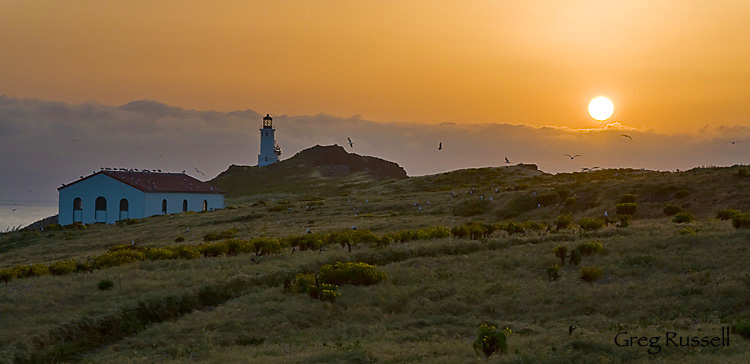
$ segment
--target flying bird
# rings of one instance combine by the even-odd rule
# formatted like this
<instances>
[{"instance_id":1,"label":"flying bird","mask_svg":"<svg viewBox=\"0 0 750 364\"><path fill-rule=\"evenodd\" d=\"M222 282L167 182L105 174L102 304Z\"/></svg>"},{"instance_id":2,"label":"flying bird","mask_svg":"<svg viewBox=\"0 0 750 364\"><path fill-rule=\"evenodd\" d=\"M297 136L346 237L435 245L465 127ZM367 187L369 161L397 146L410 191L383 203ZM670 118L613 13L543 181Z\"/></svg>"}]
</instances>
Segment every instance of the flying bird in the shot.
<instances>
[{"instance_id":1,"label":"flying bird","mask_svg":"<svg viewBox=\"0 0 750 364\"><path fill-rule=\"evenodd\" d=\"M196 170L197 173L203 174L201 175L205 176L205 174L201 171L196 168L197 167L192 167Z\"/></svg>"},{"instance_id":2,"label":"flying bird","mask_svg":"<svg viewBox=\"0 0 750 364\"><path fill-rule=\"evenodd\" d=\"M505 157L505 162L506 164L510 164L511 163L507 157Z\"/></svg>"},{"instance_id":3,"label":"flying bird","mask_svg":"<svg viewBox=\"0 0 750 364\"><path fill-rule=\"evenodd\" d=\"M633 140L634 139L630 136L626 134L621 134L622 138L623 137L629 138L632 142Z\"/></svg>"},{"instance_id":4,"label":"flying bird","mask_svg":"<svg viewBox=\"0 0 750 364\"><path fill-rule=\"evenodd\" d=\"M17 209L12 209L12 213L13 212L17 211Z\"/></svg>"},{"instance_id":5,"label":"flying bird","mask_svg":"<svg viewBox=\"0 0 750 364\"><path fill-rule=\"evenodd\" d=\"M577 155L579 154L572 156L568 154L563 154L568 157L572 160L577 157L581 156L582 155Z\"/></svg>"},{"instance_id":6,"label":"flying bird","mask_svg":"<svg viewBox=\"0 0 750 364\"><path fill-rule=\"evenodd\" d=\"M349 144L352 149L353 147L353 143L349 137L347 137L348 143Z\"/></svg>"},{"instance_id":7,"label":"flying bird","mask_svg":"<svg viewBox=\"0 0 750 364\"><path fill-rule=\"evenodd\" d=\"M741 141L730 141L729 143L734 144L743 142Z\"/></svg>"},{"instance_id":8,"label":"flying bird","mask_svg":"<svg viewBox=\"0 0 750 364\"><path fill-rule=\"evenodd\" d=\"M442 150L442 141L441 143L440 141L438 150Z\"/></svg>"}]
</instances>

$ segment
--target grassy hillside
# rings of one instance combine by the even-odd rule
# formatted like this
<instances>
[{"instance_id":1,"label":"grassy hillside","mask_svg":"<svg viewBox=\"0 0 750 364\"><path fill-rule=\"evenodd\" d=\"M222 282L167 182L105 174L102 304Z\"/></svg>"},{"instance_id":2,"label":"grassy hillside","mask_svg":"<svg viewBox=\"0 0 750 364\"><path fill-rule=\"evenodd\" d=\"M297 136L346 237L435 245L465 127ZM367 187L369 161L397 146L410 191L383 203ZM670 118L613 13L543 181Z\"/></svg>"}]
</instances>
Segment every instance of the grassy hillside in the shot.
<instances>
[{"instance_id":1,"label":"grassy hillside","mask_svg":"<svg viewBox=\"0 0 750 364\"><path fill-rule=\"evenodd\" d=\"M14 279L0 286L0 362L30 362L205 363L460 362L485 361L471 349L480 324L488 322L509 330L506 354L490 356L489 361L509 363L564 362L750 362L750 341L733 332L729 348L663 347L659 354L647 354L648 347L619 347L612 341L619 331L638 336L664 335L664 330L686 335L720 335L720 329L750 319L750 279L745 258L750 256L750 231L715 218L717 209L750 210L750 180L739 167L703 169L674 173L623 169L552 175L528 166L461 170L438 175L400 179L379 179L364 171L309 180L288 170L284 182L249 195L234 190L228 210L160 216L108 226L103 225L0 235L0 268L100 256L115 246L135 242L137 248L203 244L206 235L233 229L237 238L309 236L355 228L379 235L440 225L451 228L475 221L501 228L480 239L449 237L383 244L359 243L350 250L337 244L304 251L287 247L271 255L243 254L192 259L146 260L82 273ZM323 265L337 262L366 262L388 275L386 281L368 286L342 285L334 302L321 301L283 288L300 273L317 273ZM583 257L580 265L563 264L555 281L549 279L547 269L560 262L552 248L562 245L571 250L593 240L603 243L603 252ZM638 207L625 228L615 207L628 194ZM678 224L663 212L668 203L693 214L695 222ZM600 267L603 276L592 283L580 279L582 267ZM583 232L584 218L603 219L607 210L609 224ZM555 222L559 215L571 215L573 226L558 229ZM115 282L112 290L97 290L97 282L107 279Z\"/></svg>"}]
</instances>

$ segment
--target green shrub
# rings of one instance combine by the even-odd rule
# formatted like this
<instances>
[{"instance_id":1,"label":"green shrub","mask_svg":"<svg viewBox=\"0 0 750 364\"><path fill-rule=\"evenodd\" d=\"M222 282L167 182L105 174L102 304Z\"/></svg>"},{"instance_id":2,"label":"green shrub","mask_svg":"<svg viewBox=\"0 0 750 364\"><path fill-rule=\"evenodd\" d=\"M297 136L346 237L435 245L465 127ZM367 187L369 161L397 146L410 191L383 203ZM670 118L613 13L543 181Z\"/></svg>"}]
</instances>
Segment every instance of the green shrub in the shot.
<instances>
[{"instance_id":1,"label":"green shrub","mask_svg":"<svg viewBox=\"0 0 750 364\"><path fill-rule=\"evenodd\" d=\"M582 260L582 256L580 252L576 249L573 249L570 254L569 259L569 265L576 265L580 264Z\"/></svg>"},{"instance_id":2,"label":"green shrub","mask_svg":"<svg viewBox=\"0 0 750 364\"><path fill-rule=\"evenodd\" d=\"M181 236L179 236L173 240L177 243L180 243L185 241L185 238Z\"/></svg>"},{"instance_id":3,"label":"green shrub","mask_svg":"<svg viewBox=\"0 0 750 364\"><path fill-rule=\"evenodd\" d=\"M533 221L527 221L522 224L521 228L522 230L538 232L544 231L548 227L545 223L541 223ZM520 231L521 233L525 231Z\"/></svg>"},{"instance_id":4,"label":"green shrub","mask_svg":"<svg viewBox=\"0 0 750 364\"><path fill-rule=\"evenodd\" d=\"M595 231L600 229L605 226L605 221L601 219L591 218L583 218L579 220L579 224L583 230L588 231Z\"/></svg>"},{"instance_id":5,"label":"green shrub","mask_svg":"<svg viewBox=\"0 0 750 364\"><path fill-rule=\"evenodd\" d=\"M596 253L600 253L603 249L602 243L596 240L584 243L580 243L576 248L583 256L589 256Z\"/></svg>"},{"instance_id":6,"label":"green shrub","mask_svg":"<svg viewBox=\"0 0 750 364\"><path fill-rule=\"evenodd\" d=\"M460 203L453 207L452 207L451 211L453 215L458 216L469 217L485 213L489 205L489 201L482 199L472 199Z\"/></svg>"},{"instance_id":7,"label":"green shrub","mask_svg":"<svg viewBox=\"0 0 750 364\"><path fill-rule=\"evenodd\" d=\"M6 284L13 279L17 277L18 271L14 269L0 269L0 280L6 283Z\"/></svg>"},{"instance_id":8,"label":"green shrub","mask_svg":"<svg viewBox=\"0 0 750 364\"><path fill-rule=\"evenodd\" d=\"M684 210L680 207L671 203L666 205L665 206L663 210L664 214L668 216L672 216Z\"/></svg>"},{"instance_id":9,"label":"green shrub","mask_svg":"<svg viewBox=\"0 0 750 364\"><path fill-rule=\"evenodd\" d=\"M167 247L166 249L170 250L173 254L173 258L185 259L189 260L198 258L201 254L194 247L190 246L178 246L174 247Z\"/></svg>"},{"instance_id":10,"label":"green shrub","mask_svg":"<svg viewBox=\"0 0 750 364\"><path fill-rule=\"evenodd\" d=\"M634 215L637 209L637 204L635 203L621 203L616 205L616 213L619 215L630 215L630 216Z\"/></svg>"},{"instance_id":11,"label":"green shrub","mask_svg":"<svg viewBox=\"0 0 750 364\"><path fill-rule=\"evenodd\" d=\"M253 243L249 241L237 239L231 239L224 242L227 244L227 254L230 256L235 256L239 254L245 254L250 253L256 251Z\"/></svg>"},{"instance_id":12,"label":"green shrub","mask_svg":"<svg viewBox=\"0 0 750 364\"><path fill-rule=\"evenodd\" d=\"M362 262L352 263L344 263L338 262L334 265L328 264L324 265L320 268L319 277L322 283L326 283L341 286L346 284L357 285L363 285L365 286L375 284L386 279L386 274L373 266Z\"/></svg>"},{"instance_id":13,"label":"green shrub","mask_svg":"<svg viewBox=\"0 0 750 364\"><path fill-rule=\"evenodd\" d=\"M94 267L99 269L109 267L117 266L143 260L145 259L145 255L143 252L136 250L119 250L117 251L110 251L96 258L94 263Z\"/></svg>"},{"instance_id":14,"label":"green shrub","mask_svg":"<svg viewBox=\"0 0 750 364\"><path fill-rule=\"evenodd\" d=\"M31 277L31 265L20 265L13 268L13 269L16 273L16 278L22 278Z\"/></svg>"},{"instance_id":15,"label":"green shrub","mask_svg":"<svg viewBox=\"0 0 750 364\"><path fill-rule=\"evenodd\" d=\"M551 281L554 281L559 278L559 271L561 267L559 264L555 264L547 268L548 279Z\"/></svg>"},{"instance_id":16,"label":"green shrub","mask_svg":"<svg viewBox=\"0 0 750 364\"><path fill-rule=\"evenodd\" d=\"M207 234L203 237L205 242L214 241L233 238L234 236L237 232L238 231L234 229L230 229L222 232L216 232Z\"/></svg>"},{"instance_id":17,"label":"green shrub","mask_svg":"<svg viewBox=\"0 0 750 364\"><path fill-rule=\"evenodd\" d=\"M268 255L280 252L281 250L281 243L279 239L267 237L262 237L251 240L251 245L253 248L256 256Z\"/></svg>"},{"instance_id":18,"label":"green shrub","mask_svg":"<svg viewBox=\"0 0 750 364\"><path fill-rule=\"evenodd\" d=\"M553 248L553 252L555 256L561 259L561 266L565 266L565 259L567 255L567 251L568 251L567 247L562 245L560 245Z\"/></svg>"},{"instance_id":19,"label":"green shrub","mask_svg":"<svg viewBox=\"0 0 750 364\"><path fill-rule=\"evenodd\" d=\"M678 213L677 213L672 220L673 222L678 223L689 223L694 221L694 217L693 216L690 212L686 211L682 211Z\"/></svg>"},{"instance_id":20,"label":"green shrub","mask_svg":"<svg viewBox=\"0 0 750 364\"><path fill-rule=\"evenodd\" d=\"M143 251L146 259L151 260L163 260L172 259L176 256L172 251L162 248L148 248Z\"/></svg>"},{"instance_id":21,"label":"green shrub","mask_svg":"<svg viewBox=\"0 0 750 364\"><path fill-rule=\"evenodd\" d=\"M595 267L582 267L581 270L581 278L582 280L592 282L598 280L603 275L603 271L599 268Z\"/></svg>"},{"instance_id":22,"label":"green shrub","mask_svg":"<svg viewBox=\"0 0 750 364\"><path fill-rule=\"evenodd\" d=\"M507 347L506 336L504 332L497 330L496 326L489 324L482 324L479 328L476 339L473 343L473 348L477 354L481 353L488 357L494 354L503 354L507 352Z\"/></svg>"},{"instance_id":23,"label":"green shrub","mask_svg":"<svg viewBox=\"0 0 750 364\"><path fill-rule=\"evenodd\" d=\"M336 288L339 286L328 284L322 283L317 289L317 298L322 301L326 301L331 302L335 301L336 298L341 296L341 293L336 292Z\"/></svg>"},{"instance_id":24,"label":"green shrub","mask_svg":"<svg viewBox=\"0 0 750 364\"><path fill-rule=\"evenodd\" d=\"M683 235L693 235L697 234L697 231L693 229L688 227L689 228L684 228L679 231L680 234Z\"/></svg>"},{"instance_id":25,"label":"green shrub","mask_svg":"<svg viewBox=\"0 0 750 364\"><path fill-rule=\"evenodd\" d=\"M620 224L619 227L623 228L629 226L630 221L632 217L631 215L621 215L619 216L620 220Z\"/></svg>"},{"instance_id":26,"label":"green shrub","mask_svg":"<svg viewBox=\"0 0 750 364\"><path fill-rule=\"evenodd\" d=\"M565 215L560 215L555 219L554 223L557 229L558 230L570 228L573 223L573 218L571 215L563 214Z\"/></svg>"},{"instance_id":27,"label":"green shrub","mask_svg":"<svg viewBox=\"0 0 750 364\"><path fill-rule=\"evenodd\" d=\"M732 225L737 229L743 228L746 229L750 229L750 214L746 213L737 213L739 214L735 214L732 218Z\"/></svg>"},{"instance_id":28,"label":"green shrub","mask_svg":"<svg viewBox=\"0 0 750 364\"><path fill-rule=\"evenodd\" d=\"M455 238L462 238L468 236L469 236L469 229L465 226L458 226L451 229L452 236Z\"/></svg>"},{"instance_id":29,"label":"green shrub","mask_svg":"<svg viewBox=\"0 0 750 364\"><path fill-rule=\"evenodd\" d=\"M293 280L289 286L288 290L294 293L304 293L309 294L311 289L316 287L316 278L314 274L306 273L298 273Z\"/></svg>"},{"instance_id":30,"label":"green shrub","mask_svg":"<svg viewBox=\"0 0 750 364\"><path fill-rule=\"evenodd\" d=\"M92 273L93 273L94 266L94 262L95 261L88 257L87 261L77 261L76 264L76 272L81 273L87 272Z\"/></svg>"},{"instance_id":31,"label":"green shrub","mask_svg":"<svg viewBox=\"0 0 750 364\"><path fill-rule=\"evenodd\" d=\"M102 280L97 283L97 286L99 290L109 290L113 288L114 286L114 282L110 280L104 279L106 280Z\"/></svg>"},{"instance_id":32,"label":"green shrub","mask_svg":"<svg viewBox=\"0 0 750 364\"><path fill-rule=\"evenodd\" d=\"M76 261L71 259L72 260L67 260L54 262L49 265L49 270L52 275L63 275L71 273L76 272L77 265Z\"/></svg>"},{"instance_id":33,"label":"green shrub","mask_svg":"<svg viewBox=\"0 0 750 364\"><path fill-rule=\"evenodd\" d=\"M573 196L570 196L565 199L565 205L568 206L575 204L576 200L577 199Z\"/></svg>"},{"instance_id":34,"label":"green shrub","mask_svg":"<svg viewBox=\"0 0 750 364\"><path fill-rule=\"evenodd\" d=\"M197 251L205 257L214 257L226 255L228 254L229 250L227 243L223 242L217 242L213 243L205 243L199 244L196 248Z\"/></svg>"},{"instance_id":35,"label":"green shrub","mask_svg":"<svg viewBox=\"0 0 750 364\"><path fill-rule=\"evenodd\" d=\"M446 238L451 236L451 230L446 227L440 226L434 226L418 230L417 234L420 239L428 240L435 239Z\"/></svg>"},{"instance_id":36,"label":"green shrub","mask_svg":"<svg viewBox=\"0 0 750 364\"><path fill-rule=\"evenodd\" d=\"M734 323L733 327L733 332L746 339L750 339L750 320L741 320L743 321L738 321Z\"/></svg>"},{"instance_id":37,"label":"green shrub","mask_svg":"<svg viewBox=\"0 0 750 364\"><path fill-rule=\"evenodd\" d=\"M733 218L736 215L741 213L740 211L733 209L724 209L717 211L716 216L716 218L717 218L721 220L729 220Z\"/></svg>"},{"instance_id":38,"label":"green shrub","mask_svg":"<svg viewBox=\"0 0 750 364\"><path fill-rule=\"evenodd\" d=\"M48 266L44 264L38 263L40 264L35 264L30 267L29 277L37 277L45 275L50 275L50 270Z\"/></svg>"},{"instance_id":39,"label":"green shrub","mask_svg":"<svg viewBox=\"0 0 750 364\"><path fill-rule=\"evenodd\" d=\"M625 194L619 199L619 203L634 203L636 200L636 195L634 194Z\"/></svg>"}]
</instances>

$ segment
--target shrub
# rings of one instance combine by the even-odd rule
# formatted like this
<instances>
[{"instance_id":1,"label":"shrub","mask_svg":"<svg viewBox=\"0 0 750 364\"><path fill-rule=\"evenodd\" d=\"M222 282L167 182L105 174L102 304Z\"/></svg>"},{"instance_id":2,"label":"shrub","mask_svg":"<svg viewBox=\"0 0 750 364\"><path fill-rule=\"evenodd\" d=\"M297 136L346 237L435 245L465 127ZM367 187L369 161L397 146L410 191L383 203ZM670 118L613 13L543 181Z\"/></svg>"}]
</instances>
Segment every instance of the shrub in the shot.
<instances>
[{"instance_id":1,"label":"shrub","mask_svg":"<svg viewBox=\"0 0 750 364\"><path fill-rule=\"evenodd\" d=\"M18 272L14 269L0 269L0 280L6 283L6 284L17 276Z\"/></svg>"},{"instance_id":2,"label":"shrub","mask_svg":"<svg viewBox=\"0 0 750 364\"><path fill-rule=\"evenodd\" d=\"M117 266L143 260L145 259L145 255L143 252L136 250L120 250L116 251L110 251L96 258L94 265L95 268L103 268Z\"/></svg>"},{"instance_id":3,"label":"shrub","mask_svg":"<svg viewBox=\"0 0 750 364\"><path fill-rule=\"evenodd\" d=\"M601 219L589 218L583 218L579 220L579 224L583 230L588 231L595 231L600 229L605 226L605 221Z\"/></svg>"},{"instance_id":4,"label":"shrub","mask_svg":"<svg viewBox=\"0 0 750 364\"><path fill-rule=\"evenodd\" d=\"M599 253L603 250L603 246L601 242L596 240L584 243L580 243L576 248L583 256L589 256L595 253Z\"/></svg>"},{"instance_id":5,"label":"shrub","mask_svg":"<svg viewBox=\"0 0 750 364\"><path fill-rule=\"evenodd\" d=\"M319 277L322 283L326 283L339 286L347 284L358 285L363 285L365 286L375 284L386 279L386 274L373 266L362 262L352 263L344 263L338 262L333 265L329 264L323 265L320 269Z\"/></svg>"},{"instance_id":6,"label":"shrub","mask_svg":"<svg viewBox=\"0 0 750 364\"><path fill-rule=\"evenodd\" d=\"M541 223L533 221L526 221L521 226L522 230L532 231L539 232L544 231L547 227L546 223ZM520 231L521 233L525 231Z\"/></svg>"},{"instance_id":7,"label":"shrub","mask_svg":"<svg viewBox=\"0 0 750 364\"><path fill-rule=\"evenodd\" d=\"M252 239L251 244L257 256L268 255L280 252L281 250L281 243L278 239L274 238L264 237Z\"/></svg>"},{"instance_id":8,"label":"shrub","mask_svg":"<svg viewBox=\"0 0 750 364\"><path fill-rule=\"evenodd\" d=\"M94 265L94 261L90 258L88 258L87 261L77 261L76 264L76 272L81 273L86 272L93 273Z\"/></svg>"},{"instance_id":9,"label":"shrub","mask_svg":"<svg viewBox=\"0 0 750 364\"><path fill-rule=\"evenodd\" d=\"M50 273L49 267L43 264L35 264L30 267L29 277L36 277L45 275L49 275Z\"/></svg>"},{"instance_id":10,"label":"shrub","mask_svg":"<svg viewBox=\"0 0 750 364\"><path fill-rule=\"evenodd\" d=\"M672 220L673 222L678 223L689 223L694 221L694 217L693 216L690 212L686 211L682 211L682 212L677 213Z\"/></svg>"},{"instance_id":11,"label":"shrub","mask_svg":"<svg viewBox=\"0 0 750 364\"><path fill-rule=\"evenodd\" d=\"M676 205L672 204L666 204L663 210L664 214L668 216L672 216L684 210L680 207Z\"/></svg>"},{"instance_id":12,"label":"shrub","mask_svg":"<svg viewBox=\"0 0 750 364\"><path fill-rule=\"evenodd\" d=\"M341 296L341 293L336 292L335 289L339 286L328 284L323 283L319 287L315 287L317 291L317 298L322 301L334 302L337 297Z\"/></svg>"},{"instance_id":13,"label":"shrub","mask_svg":"<svg viewBox=\"0 0 750 364\"><path fill-rule=\"evenodd\" d=\"M455 238L462 238L468 236L469 236L469 229L465 226L458 226L451 229L452 236Z\"/></svg>"},{"instance_id":14,"label":"shrub","mask_svg":"<svg viewBox=\"0 0 750 364\"><path fill-rule=\"evenodd\" d=\"M565 259L567 255L567 247L562 245L553 248L553 252L555 256L561 259L561 266L565 266Z\"/></svg>"},{"instance_id":15,"label":"shrub","mask_svg":"<svg viewBox=\"0 0 750 364\"><path fill-rule=\"evenodd\" d=\"M629 226L630 221L632 217L631 215L621 215L620 217L619 215L620 221L620 227L624 228L625 227Z\"/></svg>"},{"instance_id":16,"label":"shrub","mask_svg":"<svg viewBox=\"0 0 750 364\"><path fill-rule=\"evenodd\" d=\"M674 197L678 199L686 197L690 195L690 191L688 189L684 189L684 188L675 192Z\"/></svg>"},{"instance_id":17,"label":"shrub","mask_svg":"<svg viewBox=\"0 0 750 364\"><path fill-rule=\"evenodd\" d=\"M569 206L575 204L576 200L577 199L573 196L570 196L565 199L565 205Z\"/></svg>"},{"instance_id":18,"label":"shrub","mask_svg":"<svg viewBox=\"0 0 750 364\"><path fill-rule=\"evenodd\" d=\"M22 278L31 277L31 265L21 265L13 268L13 269L16 273L16 277L18 278Z\"/></svg>"},{"instance_id":19,"label":"shrub","mask_svg":"<svg viewBox=\"0 0 750 364\"><path fill-rule=\"evenodd\" d=\"M570 254L569 261L569 265L576 265L580 264L582 260L582 256L580 252L576 249L573 249Z\"/></svg>"},{"instance_id":20,"label":"shrub","mask_svg":"<svg viewBox=\"0 0 750 364\"><path fill-rule=\"evenodd\" d=\"M599 268L595 267L582 267L581 270L581 278L582 280L592 282L598 280L603 275L603 271Z\"/></svg>"},{"instance_id":21,"label":"shrub","mask_svg":"<svg viewBox=\"0 0 750 364\"><path fill-rule=\"evenodd\" d=\"M739 335L744 338L749 339L750 339L750 320L746 320L742 321L738 321L734 323L733 328L733 332Z\"/></svg>"},{"instance_id":22,"label":"shrub","mask_svg":"<svg viewBox=\"0 0 750 364\"><path fill-rule=\"evenodd\" d=\"M547 272L549 281L555 281L558 277L559 279L559 271L561 267L559 264L555 264L547 268Z\"/></svg>"},{"instance_id":23,"label":"shrub","mask_svg":"<svg viewBox=\"0 0 750 364\"><path fill-rule=\"evenodd\" d=\"M218 242L214 243L207 243L199 244L196 248L197 251L205 257L214 257L226 255L228 254L229 250L227 243L223 242Z\"/></svg>"},{"instance_id":24,"label":"shrub","mask_svg":"<svg viewBox=\"0 0 750 364\"><path fill-rule=\"evenodd\" d=\"M616 205L616 213L619 215L630 215L630 216L634 215L637 209L637 204L635 203L621 203Z\"/></svg>"},{"instance_id":25,"label":"shrub","mask_svg":"<svg viewBox=\"0 0 750 364\"><path fill-rule=\"evenodd\" d=\"M165 248L172 252L174 258L185 259L189 260L198 258L201 254L192 246L179 246L175 247L171 247Z\"/></svg>"},{"instance_id":26,"label":"shrub","mask_svg":"<svg viewBox=\"0 0 750 364\"><path fill-rule=\"evenodd\" d=\"M289 287L289 290L294 293L309 293L311 288L316 288L316 278L314 274L306 273L298 273Z\"/></svg>"},{"instance_id":27,"label":"shrub","mask_svg":"<svg viewBox=\"0 0 750 364\"><path fill-rule=\"evenodd\" d=\"M244 254L254 252L255 248L252 242L247 241L238 239L230 239L225 242L227 245L227 254L230 256L235 256L239 254Z\"/></svg>"},{"instance_id":28,"label":"shrub","mask_svg":"<svg viewBox=\"0 0 750 364\"><path fill-rule=\"evenodd\" d=\"M451 230L446 227L440 226L433 226L435 227L430 227L418 230L417 234L419 237L419 239L433 239L446 238L451 236Z\"/></svg>"},{"instance_id":29,"label":"shrub","mask_svg":"<svg viewBox=\"0 0 750 364\"><path fill-rule=\"evenodd\" d=\"M54 275L63 275L71 273L76 272L77 264L75 260L67 260L63 261L59 261L49 264L49 271Z\"/></svg>"},{"instance_id":30,"label":"shrub","mask_svg":"<svg viewBox=\"0 0 750 364\"><path fill-rule=\"evenodd\" d=\"M497 330L495 325L482 324L479 328L476 339L473 343L473 347L476 353L481 353L488 357L494 354L502 354L507 352L507 347L506 336L504 332Z\"/></svg>"},{"instance_id":31,"label":"shrub","mask_svg":"<svg viewBox=\"0 0 750 364\"><path fill-rule=\"evenodd\" d=\"M144 250L145 258L149 260L160 260L173 259L175 255L172 251L162 248L149 248Z\"/></svg>"},{"instance_id":32,"label":"shrub","mask_svg":"<svg viewBox=\"0 0 750 364\"><path fill-rule=\"evenodd\" d=\"M717 211L716 216L716 218L717 218L721 220L729 220L733 218L736 215L741 213L740 211L733 209L724 209Z\"/></svg>"},{"instance_id":33,"label":"shrub","mask_svg":"<svg viewBox=\"0 0 750 364\"><path fill-rule=\"evenodd\" d=\"M572 225L573 221L573 217L570 215L560 215L555 219L554 223L557 229L557 230L566 229L570 227Z\"/></svg>"},{"instance_id":34,"label":"shrub","mask_svg":"<svg viewBox=\"0 0 750 364\"><path fill-rule=\"evenodd\" d=\"M732 225L737 229L743 228L746 229L750 229L750 214L746 213L738 213L732 217Z\"/></svg>"},{"instance_id":35,"label":"shrub","mask_svg":"<svg viewBox=\"0 0 750 364\"><path fill-rule=\"evenodd\" d=\"M634 194L625 194L619 199L619 203L634 203L636 200L636 195Z\"/></svg>"},{"instance_id":36,"label":"shrub","mask_svg":"<svg viewBox=\"0 0 750 364\"><path fill-rule=\"evenodd\" d=\"M217 232L206 234L204 237L204 241L206 242L232 238L237 232L238 231L234 229L230 229L222 232Z\"/></svg>"},{"instance_id":37,"label":"shrub","mask_svg":"<svg viewBox=\"0 0 750 364\"><path fill-rule=\"evenodd\" d=\"M173 240L177 243L180 243L185 241L185 238L181 236L179 236Z\"/></svg>"},{"instance_id":38,"label":"shrub","mask_svg":"<svg viewBox=\"0 0 750 364\"><path fill-rule=\"evenodd\" d=\"M110 280L104 279L106 280L102 280L97 283L97 286L99 290L109 290L113 288L114 286L114 282Z\"/></svg>"}]
</instances>

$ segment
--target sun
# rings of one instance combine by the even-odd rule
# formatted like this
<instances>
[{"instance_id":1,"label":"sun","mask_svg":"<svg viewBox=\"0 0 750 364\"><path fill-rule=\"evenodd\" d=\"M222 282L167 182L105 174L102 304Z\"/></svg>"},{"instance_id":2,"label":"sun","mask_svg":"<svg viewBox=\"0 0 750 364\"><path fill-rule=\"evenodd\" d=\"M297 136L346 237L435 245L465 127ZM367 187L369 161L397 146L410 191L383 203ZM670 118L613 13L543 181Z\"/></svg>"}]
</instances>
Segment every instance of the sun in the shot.
<instances>
[{"instance_id":1,"label":"sun","mask_svg":"<svg viewBox=\"0 0 750 364\"><path fill-rule=\"evenodd\" d=\"M592 118L599 121L603 121L608 119L612 116L614 107L612 102L608 98L600 96L591 100L588 107L589 113Z\"/></svg>"}]
</instances>

